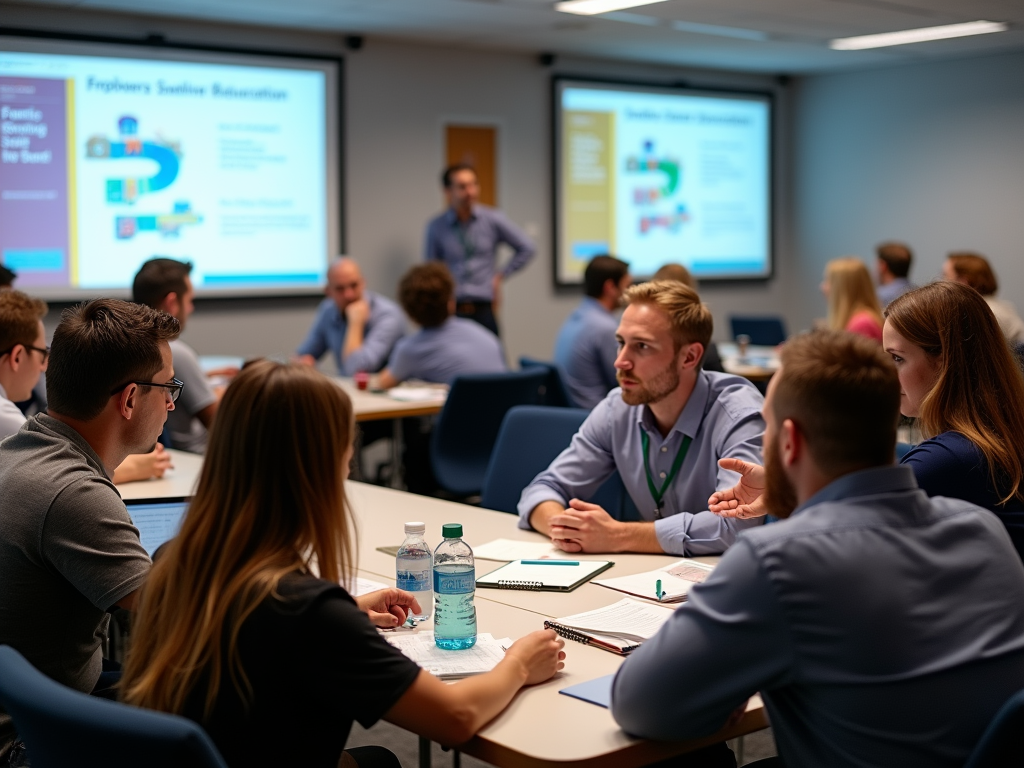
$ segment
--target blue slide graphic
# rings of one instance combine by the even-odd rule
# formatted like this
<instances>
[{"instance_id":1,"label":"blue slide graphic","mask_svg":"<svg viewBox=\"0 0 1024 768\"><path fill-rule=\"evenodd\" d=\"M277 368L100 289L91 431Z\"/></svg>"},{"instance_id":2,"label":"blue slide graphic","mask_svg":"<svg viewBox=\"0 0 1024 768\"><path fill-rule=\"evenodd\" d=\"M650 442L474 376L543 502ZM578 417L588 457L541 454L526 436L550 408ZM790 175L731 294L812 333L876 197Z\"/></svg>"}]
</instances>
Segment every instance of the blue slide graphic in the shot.
<instances>
[{"instance_id":1,"label":"blue slide graphic","mask_svg":"<svg viewBox=\"0 0 1024 768\"><path fill-rule=\"evenodd\" d=\"M134 203L141 195L162 190L170 186L178 176L181 152L178 144L162 141L143 141L138 138L138 122L133 116L123 116L118 122L120 140L112 141L102 136L94 136L88 140L86 150L88 159L146 158L155 161L158 167L156 174L148 178L112 178L107 180L106 199L112 203Z\"/></svg>"}]
</instances>

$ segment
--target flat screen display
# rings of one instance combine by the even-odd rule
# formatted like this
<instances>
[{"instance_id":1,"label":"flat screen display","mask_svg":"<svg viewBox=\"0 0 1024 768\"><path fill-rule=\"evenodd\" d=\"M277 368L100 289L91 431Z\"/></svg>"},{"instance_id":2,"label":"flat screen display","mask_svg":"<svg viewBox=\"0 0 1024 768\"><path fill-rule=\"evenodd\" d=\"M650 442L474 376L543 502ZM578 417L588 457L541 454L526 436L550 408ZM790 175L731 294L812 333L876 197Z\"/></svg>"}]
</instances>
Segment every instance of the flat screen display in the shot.
<instances>
[{"instance_id":1,"label":"flat screen display","mask_svg":"<svg viewBox=\"0 0 1024 768\"><path fill-rule=\"evenodd\" d=\"M305 293L320 288L329 258L341 251L338 121L339 62L121 45L0 37L0 261L18 273L17 287L44 298L75 299L93 295L125 295L139 266L150 257L161 256L193 262L192 280L198 294Z\"/></svg>"},{"instance_id":2,"label":"flat screen display","mask_svg":"<svg viewBox=\"0 0 1024 768\"><path fill-rule=\"evenodd\" d=\"M745 279L770 277L772 269L771 140L772 102L769 94L708 92L557 78L554 82L555 150L555 281L561 285L580 284L586 263L595 255L609 254L628 261L635 277L648 277L667 262L682 263L699 279Z\"/></svg>"}]
</instances>

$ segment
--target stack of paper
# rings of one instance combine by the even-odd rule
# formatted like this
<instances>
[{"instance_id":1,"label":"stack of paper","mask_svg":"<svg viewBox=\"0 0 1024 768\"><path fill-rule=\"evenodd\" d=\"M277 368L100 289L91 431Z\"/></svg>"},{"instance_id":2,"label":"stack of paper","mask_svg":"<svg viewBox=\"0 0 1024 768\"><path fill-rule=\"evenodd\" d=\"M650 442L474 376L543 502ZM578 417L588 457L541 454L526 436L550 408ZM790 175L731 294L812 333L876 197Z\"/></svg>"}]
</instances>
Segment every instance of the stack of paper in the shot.
<instances>
[{"instance_id":1,"label":"stack of paper","mask_svg":"<svg viewBox=\"0 0 1024 768\"><path fill-rule=\"evenodd\" d=\"M502 561L525 560L558 559L568 559L572 556L555 547L548 541L523 541L507 539L497 539L473 548L475 559Z\"/></svg>"},{"instance_id":2,"label":"stack of paper","mask_svg":"<svg viewBox=\"0 0 1024 768\"><path fill-rule=\"evenodd\" d=\"M639 647L644 640L650 639L673 614L673 609L625 598L614 605L595 610L545 622L545 627L553 629L563 637L621 654L627 654Z\"/></svg>"},{"instance_id":3,"label":"stack of paper","mask_svg":"<svg viewBox=\"0 0 1024 768\"><path fill-rule=\"evenodd\" d=\"M511 645L512 641L508 637L496 640L488 633L479 634L475 645L470 649L454 651L436 648L433 632L417 632L408 634L388 633L383 635L388 642L427 671L442 680L450 680L489 672L501 661L507 648Z\"/></svg>"},{"instance_id":4,"label":"stack of paper","mask_svg":"<svg viewBox=\"0 0 1024 768\"><path fill-rule=\"evenodd\" d=\"M593 583L639 597L669 603L678 603L686 600L690 588L696 583L703 582L712 571L714 566L688 559L683 559L657 570L627 576L599 579L595 579ZM663 595L657 596L656 591L659 581Z\"/></svg>"}]
</instances>

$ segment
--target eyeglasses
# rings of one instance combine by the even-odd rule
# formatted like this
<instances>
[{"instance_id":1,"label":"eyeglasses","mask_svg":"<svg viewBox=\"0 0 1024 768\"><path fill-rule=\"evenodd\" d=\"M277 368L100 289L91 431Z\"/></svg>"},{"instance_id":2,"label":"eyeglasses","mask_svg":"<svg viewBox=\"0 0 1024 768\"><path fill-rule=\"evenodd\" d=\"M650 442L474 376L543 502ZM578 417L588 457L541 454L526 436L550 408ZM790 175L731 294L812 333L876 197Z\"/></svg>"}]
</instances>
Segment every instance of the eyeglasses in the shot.
<instances>
[{"instance_id":1,"label":"eyeglasses","mask_svg":"<svg viewBox=\"0 0 1024 768\"><path fill-rule=\"evenodd\" d=\"M141 386L166 388L169 392L171 402L175 403L179 397L184 386L184 382L176 378L172 378L171 383L162 383L143 381L130 381L112 390L110 394L112 395L122 391L131 384L135 384Z\"/></svg>"},{"instance_id":2,"label":"eyeglasses","mask_svg":"<svg viewBox=\"0 0 1024 768\"><path fill-rule=\"evenodd\" d=\"M42 362L46 362L50 353L50 345L42 348L26 344L20 344L27 349L41 353L42 357ZM16 345L15 345L5 350L0 351L0 357L11 353Z\"/></svg>"}]
</instances>

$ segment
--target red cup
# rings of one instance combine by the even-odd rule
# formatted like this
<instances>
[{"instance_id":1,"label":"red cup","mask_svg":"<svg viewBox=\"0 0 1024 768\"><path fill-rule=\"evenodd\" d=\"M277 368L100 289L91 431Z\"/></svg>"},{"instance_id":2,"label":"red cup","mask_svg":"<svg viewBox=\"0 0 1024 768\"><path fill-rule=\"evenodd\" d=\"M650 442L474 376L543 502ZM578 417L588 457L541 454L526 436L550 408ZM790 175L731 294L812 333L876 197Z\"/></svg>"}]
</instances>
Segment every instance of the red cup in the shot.
<instances>
[{"instance_id":1,"label":"red cup","mask_svg":"<svg viewBox=\"0 0 1024 768\"><path fill-rule=\"evenodd\" d=\"M357 389L361 390L365 390L368 388L370 376L365 372L358 372L354 374L354 379Z\"/></svg>"}]
</instances>

